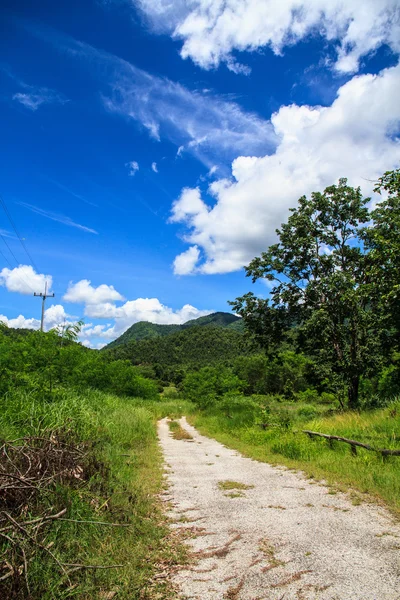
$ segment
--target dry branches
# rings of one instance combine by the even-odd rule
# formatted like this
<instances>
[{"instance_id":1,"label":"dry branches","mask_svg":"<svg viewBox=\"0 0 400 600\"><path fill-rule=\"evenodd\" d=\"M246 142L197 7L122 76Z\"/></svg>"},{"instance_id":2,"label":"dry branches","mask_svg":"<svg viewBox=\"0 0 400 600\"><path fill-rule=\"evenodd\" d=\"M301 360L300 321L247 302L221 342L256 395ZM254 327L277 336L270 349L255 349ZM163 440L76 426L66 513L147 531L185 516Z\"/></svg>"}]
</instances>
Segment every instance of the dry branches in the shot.
<instances>
[{"instance_id":1,"label":"dry branches","mask_svg":"<svg viewBox=\"0 0 400 600\"><path fill-rule=\"evenodd\" d=\"M98 569L119 568L123 565L88 565L73 563L65 563L60 559L56 548L47 540L50 528L57 521L65 521L93 525L128 526L124 524L65 518L67 508L56 511L48 505L57 484L79 485L89 477L89 463L85 450L80 446L68 443L61 438L61 434L52 433L49 437L29 437L0 443L0 596L10 598L30 598L29 571L31 563L39 556L48 558L60 572L60 582L72 586L70 576L73 572L84 569Z\"/></svg>"}]
</instances>

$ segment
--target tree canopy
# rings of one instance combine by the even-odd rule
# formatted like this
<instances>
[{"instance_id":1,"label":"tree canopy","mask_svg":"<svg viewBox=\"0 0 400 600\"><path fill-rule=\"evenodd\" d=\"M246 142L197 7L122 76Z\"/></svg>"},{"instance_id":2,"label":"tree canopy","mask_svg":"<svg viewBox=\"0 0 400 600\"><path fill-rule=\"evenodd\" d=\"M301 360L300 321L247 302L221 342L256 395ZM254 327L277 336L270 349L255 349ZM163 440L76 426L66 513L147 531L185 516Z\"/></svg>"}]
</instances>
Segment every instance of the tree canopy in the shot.
<instances>
[{"instance_id":1,"label":"tree canopy","mask_svg":"<svg viewBox=\"0 0 400 600\"><path fill-rule=\"evenodd\" d=\"M349 187L346 178L320 192L313 193L310 198L302 196L286 221L277 232L278 241L244 267L251 280L265 279L273 283L269 299L261 299L250 292L231 303L234 310L242 316L248 328L269 351L289 337L295 342L296 347L308 353L318 364L322 373L337 393L346 387L349 407L357 408L360 377L372 375L384 363L387 344L396 337L394 309L397 305L400 268L400 222L399 171L386 173L378 182L376 190L388 192L388 197L373 210L369 211L370 198L364 198L359 188Z\"/></svg>"}]
</instances>

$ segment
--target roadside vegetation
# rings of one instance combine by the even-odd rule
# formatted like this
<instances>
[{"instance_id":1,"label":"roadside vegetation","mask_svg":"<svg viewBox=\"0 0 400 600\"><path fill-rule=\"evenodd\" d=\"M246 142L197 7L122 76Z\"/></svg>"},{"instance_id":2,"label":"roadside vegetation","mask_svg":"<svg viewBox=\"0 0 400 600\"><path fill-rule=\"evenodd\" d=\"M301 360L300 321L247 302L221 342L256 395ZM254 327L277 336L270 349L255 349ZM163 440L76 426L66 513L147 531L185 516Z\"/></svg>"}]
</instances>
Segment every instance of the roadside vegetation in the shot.
<instances>
[{"instance_id":1,"label":"roadside vegetation","mask_svg":"<svg viewBox=\"0 0 400 600\"><path fill-rule=\"evenodd\" d=\"M156 383L144 378L129 363L107 363L99 353L91 352L52 333L33 332L22 334L3 329L0 333L0 351L2 370L0 404L0 597L9 599L98 598L170 598L172 593L167 578L153 579L155 574L184 559L182 547L169 536L167 524L157 496L162 490L162 459L157 442L155 425L156 419L174 411L172 402L160 403ZM89 375L84 371L89 368L91 388L87 384Z\"/></svg>"}]
</instances>

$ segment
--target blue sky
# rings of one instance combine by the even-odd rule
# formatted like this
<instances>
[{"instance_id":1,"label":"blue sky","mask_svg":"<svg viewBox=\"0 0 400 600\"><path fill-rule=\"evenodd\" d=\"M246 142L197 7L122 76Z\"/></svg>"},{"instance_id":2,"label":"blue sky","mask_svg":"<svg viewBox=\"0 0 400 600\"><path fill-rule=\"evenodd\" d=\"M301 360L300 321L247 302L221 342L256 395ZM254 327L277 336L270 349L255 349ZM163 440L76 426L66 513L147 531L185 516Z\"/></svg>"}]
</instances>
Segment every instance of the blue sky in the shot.
<instances>
[{"instance_id":1,"label":"blue sky","mask_svg":"<svg viewBox=\"0 0 400 600\"><path fill-rule=\"evenodd\" d=\"M399 12L395 0L349 0L345 7L340 0L287 0L278 4L269 0L192 0L160 0L14 1L2 1L0 49L1 196L28 251L23 247L4 210L0 207L0 316L11 326L39 327L40 302L32 293L42 291L46 280L56 296L47 302L46 328L81 317L86 322L82 342L97 348L108 342L136 321L179 322L216 310L229 310L227 301L249 290L250 282L244 278L242 267L275 240L275 231L302 194L325 188L344 175L370 195L373 181L385 170L399 166L400 76L398 61L400 46ZM269 291L261 282L255 289L261 295Z\"/></svg>"}]
</instances>

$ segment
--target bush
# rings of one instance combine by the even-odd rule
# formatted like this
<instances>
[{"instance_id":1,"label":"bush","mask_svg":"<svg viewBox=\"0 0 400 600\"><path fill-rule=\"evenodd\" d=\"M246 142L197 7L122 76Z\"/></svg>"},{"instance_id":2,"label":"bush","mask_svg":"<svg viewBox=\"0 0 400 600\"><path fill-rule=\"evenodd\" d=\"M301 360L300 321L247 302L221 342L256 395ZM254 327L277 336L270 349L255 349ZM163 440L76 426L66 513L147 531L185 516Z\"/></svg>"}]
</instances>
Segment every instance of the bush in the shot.
<instances>
[{"instance_id":1,"label":"bush","mask_svg":"<svg viewBox=\"0 0 400 600\"><path fill-rule=\"evenodd\" d=\"M305 420L311 420L315 418L318 414L318 411L317 411L315 406L311 405L305 405L298 409L297 414L298 416L303 418Z\"/></svg>"},{"instance_id":2,"label":"bush","mask_svg":"<svg viewBox=\"0 0 400 600\"><path fill-rule=\"evenodd\" d=\"M298 392L296 395L296 397L299 401L304 402L317 402L319 397L318 391L312 388L307 388L306 390Z\"/></svg>"},{"instance_id":3,"label":"bush","mask_svg":"<svg viewBox=\"0 0 400 600\"><path fill-rule=\"evenodd\" d=\"M206 408L212 406L217 400L222 398L225 394L239 392L243 386L243 382L229 369L225 367L216 368L212 367L205 367L195 372L188 373L182 383L182 388L186 397L197 404L201 408Z\"/></svg>"}]
</instances>

